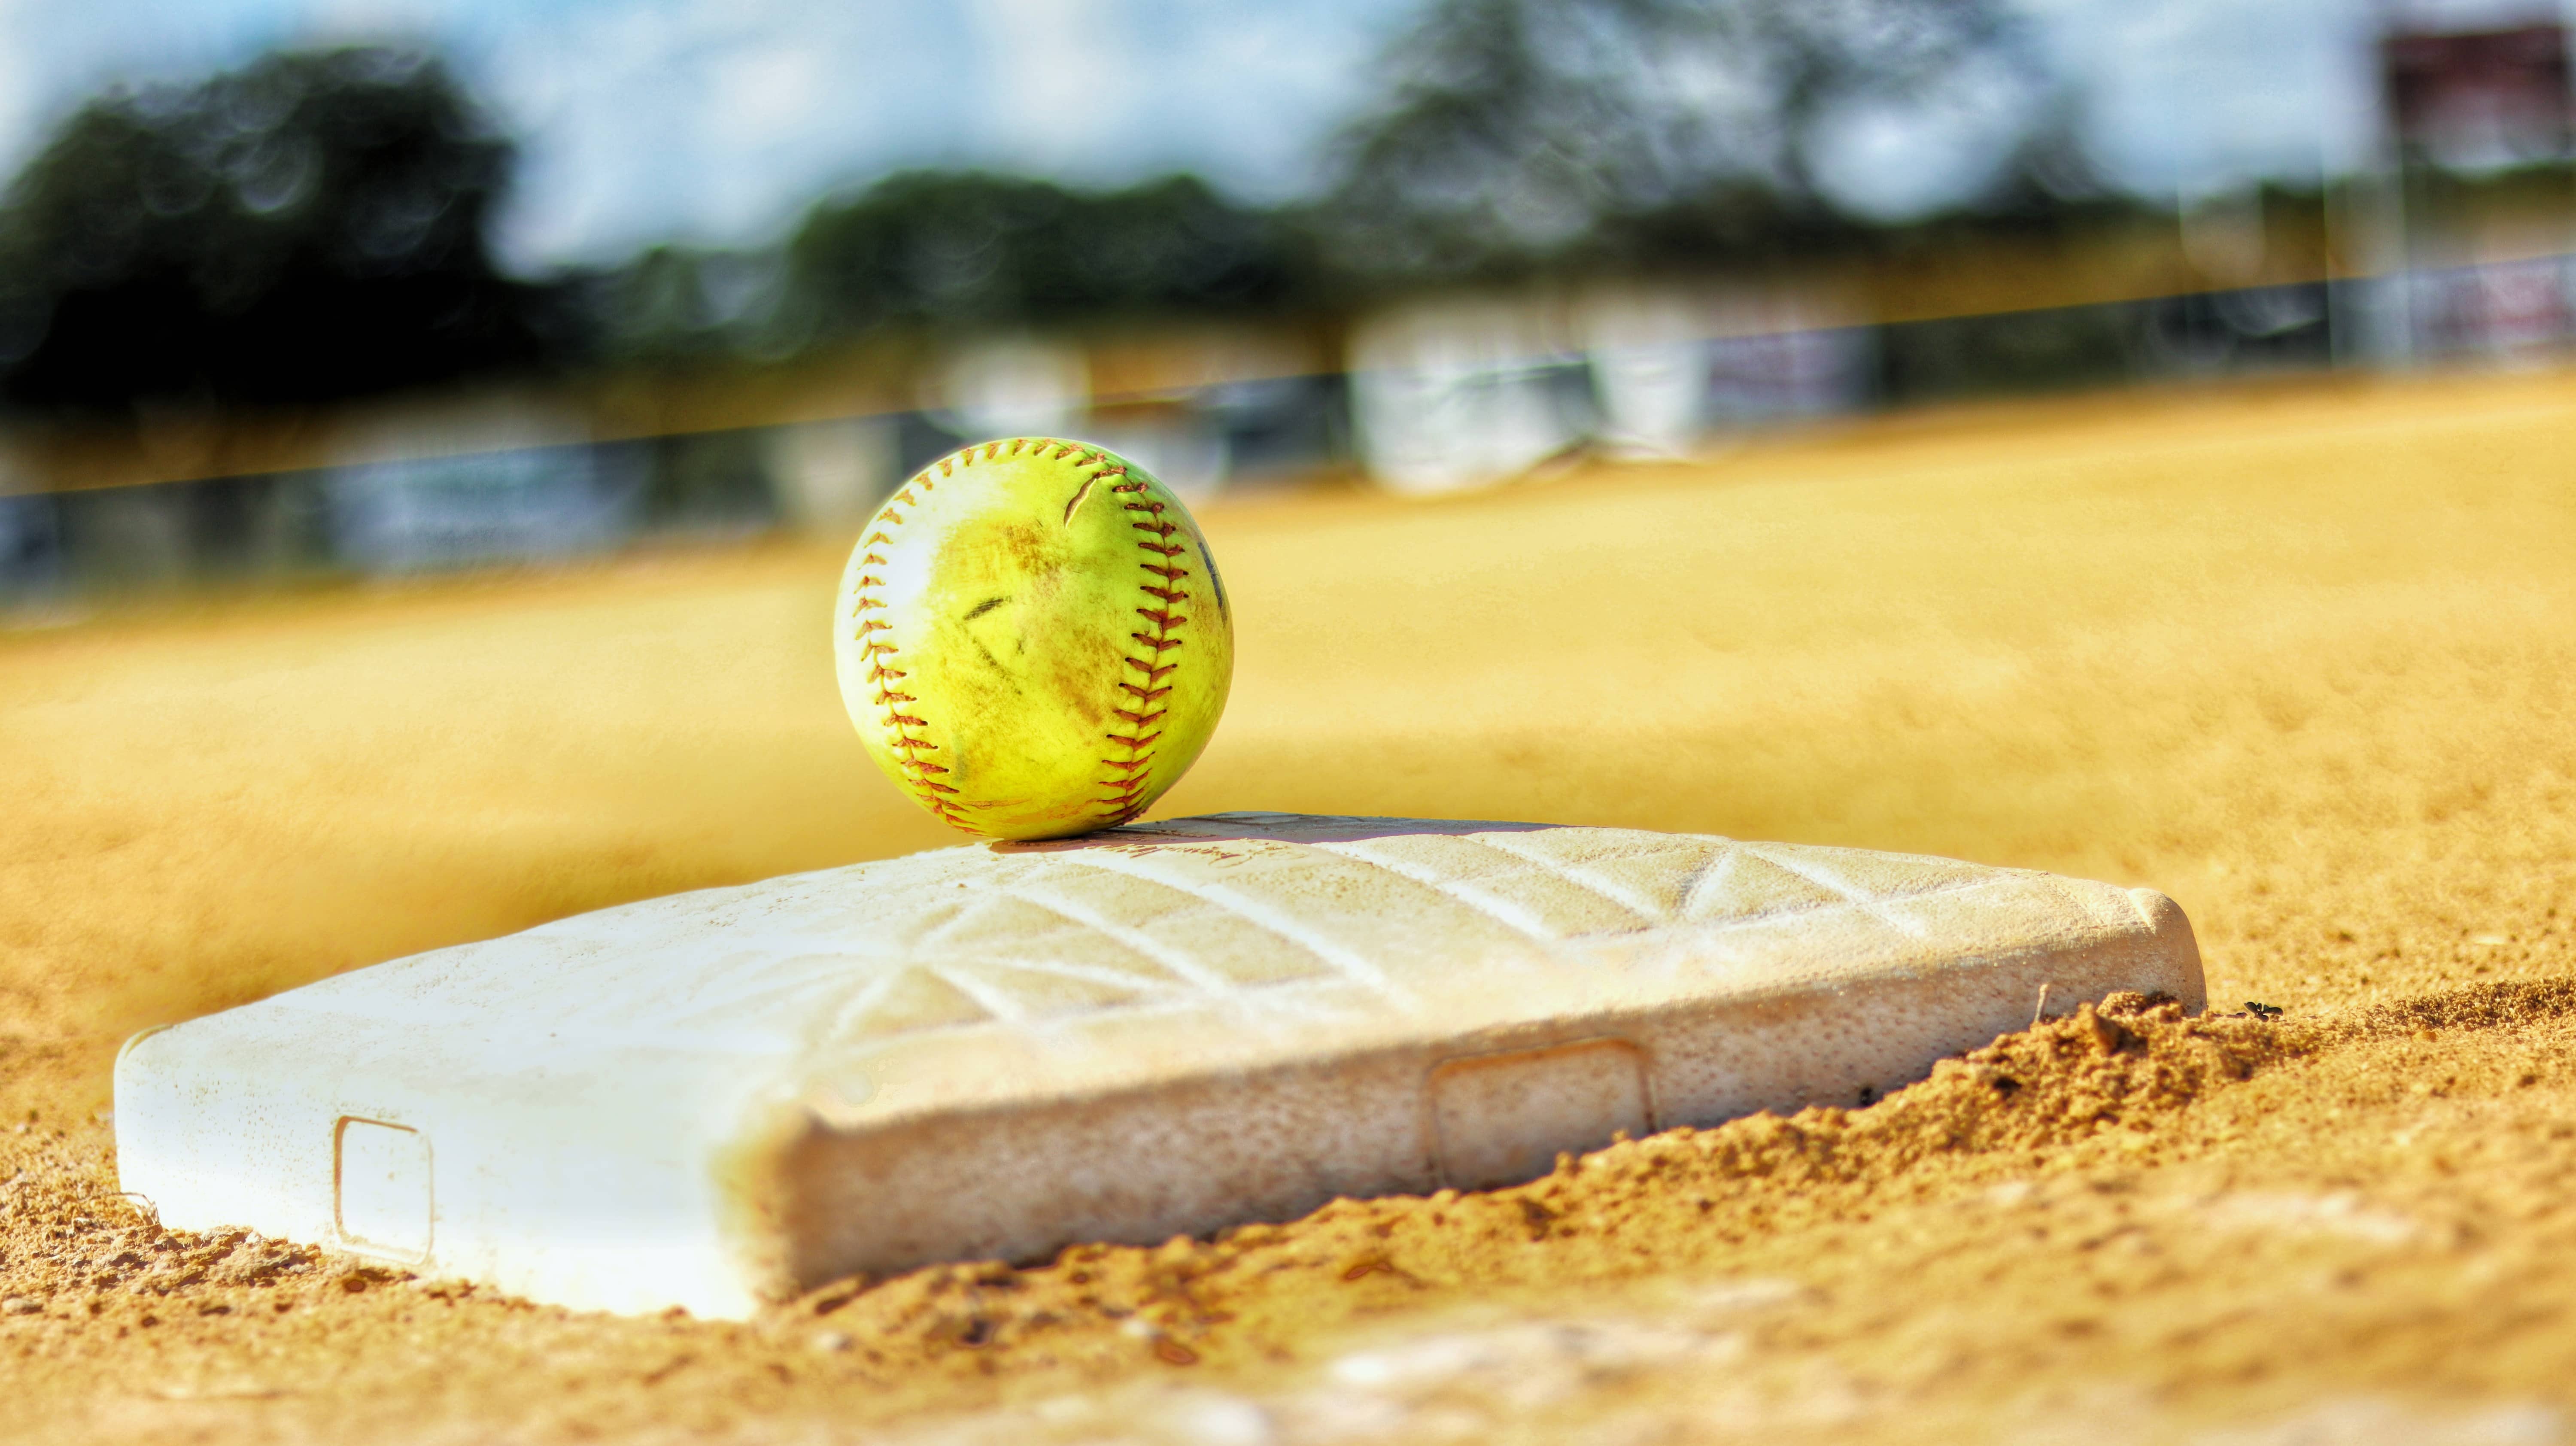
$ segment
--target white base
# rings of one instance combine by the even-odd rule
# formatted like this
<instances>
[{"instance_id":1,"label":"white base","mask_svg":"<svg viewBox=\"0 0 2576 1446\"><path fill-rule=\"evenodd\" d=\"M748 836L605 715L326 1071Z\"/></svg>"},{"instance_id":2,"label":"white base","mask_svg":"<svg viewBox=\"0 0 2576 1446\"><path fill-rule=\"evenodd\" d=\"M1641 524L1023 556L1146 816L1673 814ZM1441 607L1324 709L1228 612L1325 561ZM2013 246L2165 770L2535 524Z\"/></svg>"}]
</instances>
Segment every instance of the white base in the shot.
<instances>
[{"instance_id":1,"label":"white base","mask_svg":"<svg viewBox=\"0 0 2576 1446\"><path fill-rule=\"evenodd\" d=\"M951 1258L1037 1258L1075 1240L1146 1242L1310 1210L1333 1197L1491 1185L1543 1173L1559 1150L1771 1108L1857 1104L2029 1020L2043 984L2056 1011L2127 988L2203 1003L2199 956L2183 914L2162 894L1936 859L1624 830L1223 814L1032 846L973 846L632 904L351 973L128 1042L116 1078L120 1175L175 1228L242 1225L570 1306L738 1317L821 1280Z\"/></svg>"}]
</instances>

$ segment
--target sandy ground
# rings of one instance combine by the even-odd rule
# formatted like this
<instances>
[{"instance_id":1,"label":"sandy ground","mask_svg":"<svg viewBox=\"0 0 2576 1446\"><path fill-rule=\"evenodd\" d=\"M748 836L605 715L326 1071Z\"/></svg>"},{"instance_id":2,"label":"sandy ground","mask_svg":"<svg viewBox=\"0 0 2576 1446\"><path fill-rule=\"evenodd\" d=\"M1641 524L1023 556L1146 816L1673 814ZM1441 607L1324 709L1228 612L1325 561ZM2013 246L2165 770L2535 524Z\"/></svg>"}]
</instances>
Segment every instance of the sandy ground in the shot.
<instances>
[{"instance_id":1,"label":"sandy ground","mask_svg":"<svg viewBox=\"0 0 2576 1446\"><path fill-rule=\"evenodd\" d=\"M2576 376L2544 373L2086 400L1894 418L1684 466L1619 468L1433 506L1331 492L1231 501L1203 515L1239 604L1241 673L1216 743L1158 813L1249 807L1619 824L1935 852L2161 887L2198 925L2215 1008L2192 1021L2135 1000L2035 1027L1868 1109L1757 1119L1621 1145L1515 1191L1335 1205L1310 1218L1150 1250L1079 1248L1040 1268L958 1267L832 1287L746 1325L571 1315L234 1235L166 1236L115 1194L107 1068L117 1036L354 966L622 900L948 843L869 767L838 711L823 628L839 557L823 547L646 556L581 571L137 609L0 637L0 1312L0 1434L50 1440L1421 1441L2547 1442L2576 1432Z\"/></svg>"}]
</instances>

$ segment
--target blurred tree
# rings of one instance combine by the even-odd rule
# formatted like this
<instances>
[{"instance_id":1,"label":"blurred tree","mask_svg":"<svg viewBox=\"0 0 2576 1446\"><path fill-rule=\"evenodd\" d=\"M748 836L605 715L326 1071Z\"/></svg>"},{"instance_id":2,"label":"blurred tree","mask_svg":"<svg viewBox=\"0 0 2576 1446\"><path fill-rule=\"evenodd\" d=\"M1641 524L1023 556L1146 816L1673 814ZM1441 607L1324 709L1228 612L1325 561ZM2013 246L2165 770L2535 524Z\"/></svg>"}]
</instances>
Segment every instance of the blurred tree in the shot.
<instances>
[{"instance_id":1,"label":"blurred tree","mask_svg":"<svg viewBox=\"0 0 2576 1446\"><path fill-rule=\"evenodd\" d=\"M617 361L668 362L708 358L770 343L777 323L784 264L777 250L738 251L666 244L653 246L623 265L585 277L586 311L596 319L599 344L607 356Z\"/></svg>"},{"instance_id":2,"label":"blurred tree","mask_svg":"<svg viewBox=\"0 0 2576 1446\"><path fill-rule=\"evenodd\" d=\"M107 95L76 112L0 200L0 395L23 406L106 410L152 401L279 403L341 398L537 361L564 338L563 312L550 292L501 277L487 252L486 227L514 156L438 62L414 53L373 48L275 55L198 85Z\"/></svg>"},{"instance_id":3,"label":"blurred tree","mask_svg":"<svg viewBox=\"0 0 2576 1446\"><path fill-rule=\"evenodd\" d=\"M1234 204L1194 177L1172 176L1113 193L1079 192L1041 181L975 173L918 172L892 176L848 201L827 203L814 209L788 246L782 323L803 336L846 333L891 323L1011 323L1117 312L1249 311L1280 308L1304 300L1313 270L1302 233L1275 215Z\"/></svg>"},{"instance_id":4,"label":"blurred tree","mask_svg":"<svg viewBox=\"0 0 2576 1446\"><path fill-rule=\"evenodd\" d=\"M1606 247L1629 260L1808 247L1823 233L1855 233L1820 191L1815 168L1823 131L1850 106L1908 98L1983 66L1986 83L2014 83L2024 67L2006 0L1435 0L1423 20L1389 52L1390 102L1344 135L1339 178L1317 215L1335 263L1369 278L1417 280L1521 269Z\"/></svg>"}]
</instances>

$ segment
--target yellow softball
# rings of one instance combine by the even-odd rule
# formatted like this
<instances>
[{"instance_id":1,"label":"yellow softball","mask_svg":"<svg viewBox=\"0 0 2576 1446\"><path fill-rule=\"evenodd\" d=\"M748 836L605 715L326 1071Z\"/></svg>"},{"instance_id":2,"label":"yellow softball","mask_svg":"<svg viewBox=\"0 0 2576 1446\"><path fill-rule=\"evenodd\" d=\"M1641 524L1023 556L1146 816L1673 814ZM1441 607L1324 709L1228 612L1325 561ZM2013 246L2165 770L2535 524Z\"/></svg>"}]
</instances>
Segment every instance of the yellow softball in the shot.
<instances>
[{"instance_id":1,"label":"yellow softball","mask_svg":"<svg viewBox=\"0 0 2576 1446\"><path fill-rule=\"evenodd\" d=\"M1115 825L1139 816L1189 768L1212 733L1229 691L1233 654L1229 607L1203 535L1172 492L1138 465L1096 446L1044 437L982 442L937 461L908 480L866 527L844 573L835 612L836 666L844 703L871 757L907 793L940 819L971 832L1008 839L1056 838Z\"/></svg>"}]
</instances>

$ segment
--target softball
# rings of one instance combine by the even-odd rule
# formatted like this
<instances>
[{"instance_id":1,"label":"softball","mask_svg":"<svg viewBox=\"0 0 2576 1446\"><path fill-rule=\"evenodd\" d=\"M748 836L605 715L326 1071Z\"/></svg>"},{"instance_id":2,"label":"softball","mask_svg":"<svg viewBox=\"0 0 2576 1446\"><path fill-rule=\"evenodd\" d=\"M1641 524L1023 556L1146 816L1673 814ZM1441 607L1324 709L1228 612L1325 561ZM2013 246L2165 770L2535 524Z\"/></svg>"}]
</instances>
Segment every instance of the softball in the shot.
<instances>
[{"instance_id":1,"label":"softball","mask_svg":"<svg viewBox=\"0 0 2576 1446\"><path fill-rule=\"evenodd\" d=\"M845 705L873 760L907 793L940 819L969 832L1016 840L1069 836L1122 823L1139 816L1190 767L1211 734L1229 691L1233 654L1229 607L1203 535L1171 490L1133 462L1086 444L1043 437L980 443L939 460L907 481L867 526L842 577L835 614L836 670Z\"/></svg>"}]
</instances>

